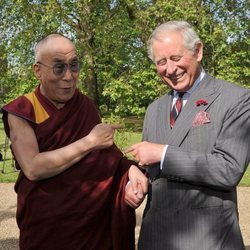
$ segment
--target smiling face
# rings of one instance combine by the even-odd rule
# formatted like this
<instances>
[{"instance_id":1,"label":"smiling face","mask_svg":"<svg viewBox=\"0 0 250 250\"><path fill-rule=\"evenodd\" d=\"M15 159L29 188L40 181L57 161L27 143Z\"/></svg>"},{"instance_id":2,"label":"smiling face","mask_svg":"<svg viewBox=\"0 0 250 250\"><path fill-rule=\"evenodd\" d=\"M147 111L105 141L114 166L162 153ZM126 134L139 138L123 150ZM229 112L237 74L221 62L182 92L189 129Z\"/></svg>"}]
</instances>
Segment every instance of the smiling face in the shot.
<instances>
[{"instance_id":1,"label":"smiling face","mask_svg":"<svg viewBox=\"0 0 250 250\"><path fill-rule=\"evenodd\" d=\"M56 36L50 38L45 42L38 46L37 51L37 62L33 66L33 70L35 75L40 82L40 90L43 95L48 99L58 108L62 108L66 102L70 100L74 94L79 76L79 72L73 72L69 70L70 65L73 65L77 63L77 59L76 50L72 42L66 38L60 36ZM66 63L68 67L64 74L56 75L54 72L53 67L63 67Z\"/></svg>"},{"instance_id":2,"label":"smiling face","mask_svg":"<svg viewBox=\"0 0 250 250\"><path fill-rule=\"evenodd\" d=\"M201 70L200 63L202 59L203 49L202 43L197 43L195 52L191 51L184 47L183 42L182 34L179 32L172 32L166 34L159 39L153 41L152 49L154 57L154 61L158 72L163 81L171 88L179 92L184 92L191 88L198 76Z\"/></svg>"}]
</instances>

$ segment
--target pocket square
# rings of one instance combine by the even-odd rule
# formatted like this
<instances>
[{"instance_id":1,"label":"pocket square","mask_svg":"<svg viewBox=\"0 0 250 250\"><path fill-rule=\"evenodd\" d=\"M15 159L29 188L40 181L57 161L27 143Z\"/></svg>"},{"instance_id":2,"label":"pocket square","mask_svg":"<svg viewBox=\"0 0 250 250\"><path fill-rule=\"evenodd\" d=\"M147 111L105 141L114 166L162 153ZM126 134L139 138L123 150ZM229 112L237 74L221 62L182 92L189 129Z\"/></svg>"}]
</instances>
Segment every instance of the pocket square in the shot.
<instances>
[{"instance_id":1,"label":"pocket square","mask_svg":"<svg viewBox=\"0 0 250 250\"><path fill-rule=\"evenodd\" d=\"M198 112L195 117L195 118L192 123L192 127L196 127L201 125L204 124L211 123L211 121L207 112L203 111L199 112Z\"/></svg>"}]
</instances>

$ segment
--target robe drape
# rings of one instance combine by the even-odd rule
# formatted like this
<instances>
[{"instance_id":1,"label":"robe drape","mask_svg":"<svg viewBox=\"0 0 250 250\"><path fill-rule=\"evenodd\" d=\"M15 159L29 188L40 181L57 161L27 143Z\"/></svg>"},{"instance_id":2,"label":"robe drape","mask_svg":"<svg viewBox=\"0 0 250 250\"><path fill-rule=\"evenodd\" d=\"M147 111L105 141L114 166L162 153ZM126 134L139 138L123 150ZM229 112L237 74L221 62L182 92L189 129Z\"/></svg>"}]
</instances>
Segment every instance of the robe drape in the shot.
<instances>
[{"instance_id":1,"label":"robe drape","mask_svg":"<svg viewBox=\"0 0 250 250\"><path fill-rule=\"evenodd\" d=\"M18 196L17 207L17 222L20 229L20 250L26 250L51 250L86 250L127 250L134 249L134 238L135 216L134 210L127 206L124 201L124 189L128 180L127 171L132 162L123 157L122 153L114 146L106 149L93 151L66 171L51 178L39 181L29 181L21 170L15 185L15 190ZM101 122L97 111L90 99L82 94L77 89L71 100L67 102L62 109L58 109L47 99L41 94L38 86L34 92L21 96L3 107L3 119L6 133L9 137L9 128L7 120L7 112L27 120L34 130L37 138L40 152L54 150L65 146L87 135L95 125ZM17 161L15 166L20 169Z\"/></svg>"}]
</instances>

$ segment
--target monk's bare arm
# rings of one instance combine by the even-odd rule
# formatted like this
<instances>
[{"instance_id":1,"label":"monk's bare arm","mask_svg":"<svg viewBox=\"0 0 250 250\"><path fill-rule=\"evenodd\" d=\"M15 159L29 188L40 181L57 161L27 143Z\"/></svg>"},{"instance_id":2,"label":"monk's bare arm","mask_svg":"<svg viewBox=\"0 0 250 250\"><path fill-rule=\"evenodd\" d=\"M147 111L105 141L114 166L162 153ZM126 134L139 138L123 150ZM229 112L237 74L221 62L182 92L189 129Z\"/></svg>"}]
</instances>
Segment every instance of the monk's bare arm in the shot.
<instances>
[{"instance_id":1,"label":"monk's bare arm","mask_svg":"<svg viewBox=\"0 0 250 250\"><path fill-rule=\"evenodd\" d=\"M35 134L28 122L11 114L8 114L8 121L10 129L10 138L14 154L22 170L28 179L35 181L48 178L56 175L64 171L84 157L91 151L96 149L107 148L113 144L113 136L115 128L120 127L115 125L100 124L96 125L88 135L69 145L55 150L44 152L40 152Z\"/></svg>"}]
</instances>

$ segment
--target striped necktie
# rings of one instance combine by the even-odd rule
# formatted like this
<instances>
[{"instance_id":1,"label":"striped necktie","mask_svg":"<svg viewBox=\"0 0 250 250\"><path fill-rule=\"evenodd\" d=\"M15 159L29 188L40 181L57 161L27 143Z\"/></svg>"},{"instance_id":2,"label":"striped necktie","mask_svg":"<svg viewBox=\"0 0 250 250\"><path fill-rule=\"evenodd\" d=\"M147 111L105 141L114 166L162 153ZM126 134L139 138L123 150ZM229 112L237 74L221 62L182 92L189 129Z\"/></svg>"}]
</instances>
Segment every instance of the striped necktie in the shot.
<instances>
[{"instance_id":1,"label":"striped necktie","mask_svg":"<svg viewBox=\"0 0 250 250\"><path fill-rule=\"evenodd\" d=\"M186 93L184 92L179 92L178 95L178 97L175 104L172 109L170 113L170 123L172 129L174 125L176 120L180 113L182 108L182 101L183 95Z\"/></svg>"}]
</instances>

